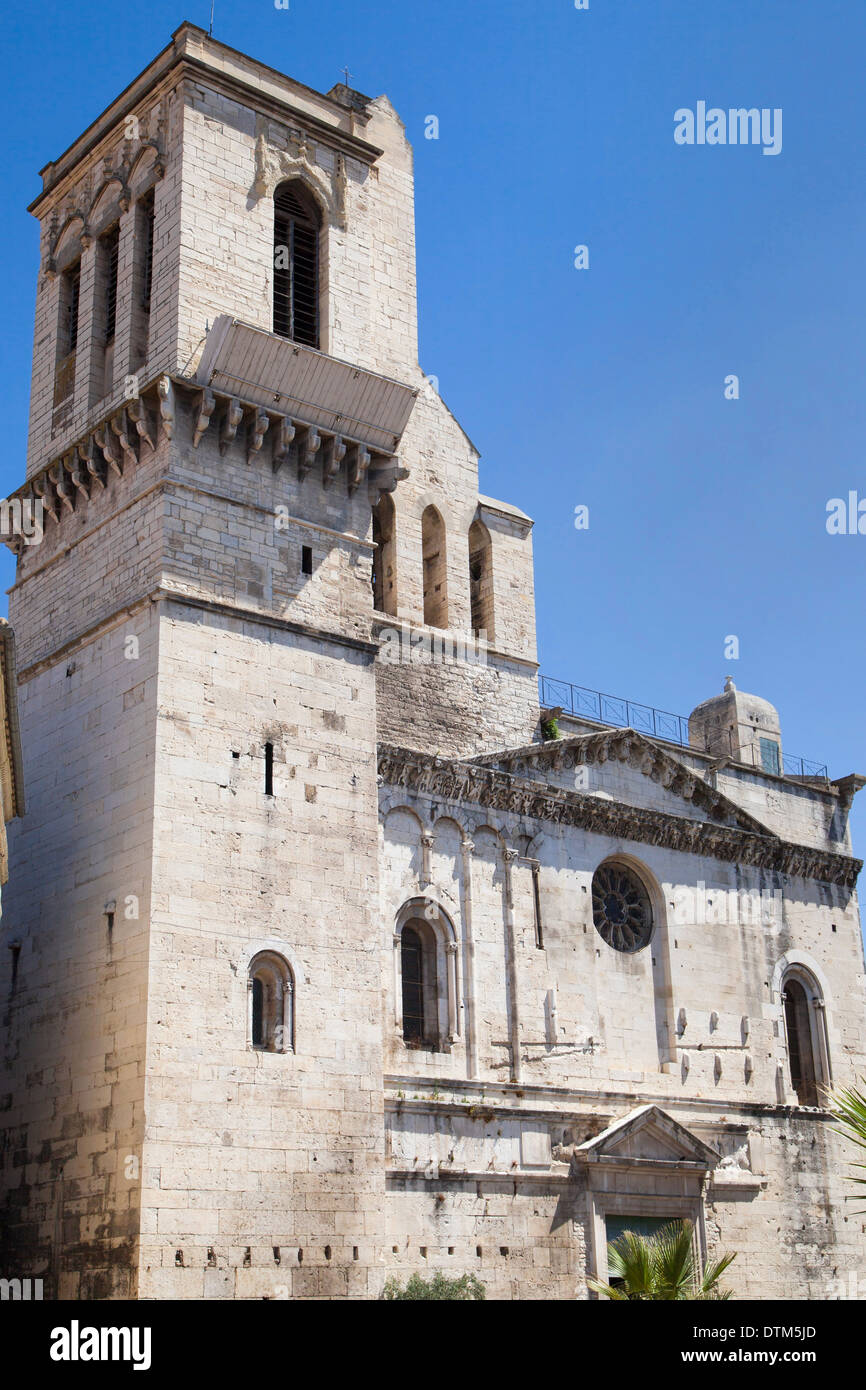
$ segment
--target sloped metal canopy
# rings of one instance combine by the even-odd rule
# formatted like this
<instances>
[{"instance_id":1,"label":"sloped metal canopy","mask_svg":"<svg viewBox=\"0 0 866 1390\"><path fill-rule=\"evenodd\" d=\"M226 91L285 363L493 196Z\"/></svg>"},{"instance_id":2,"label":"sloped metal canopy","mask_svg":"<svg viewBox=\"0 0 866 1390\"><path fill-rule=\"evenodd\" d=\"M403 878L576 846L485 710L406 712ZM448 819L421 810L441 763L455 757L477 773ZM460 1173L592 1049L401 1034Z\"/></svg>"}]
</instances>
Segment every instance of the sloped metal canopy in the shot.
<instances>
[{"instance_id":1,"label":"sloped metal canopy","mask_svg":"<svg viewBox=\"0 0 866 1390\"><path fill-rule=\"evenodd\" d=\"M361 443L381 453L395 454L418 391L393 379L344 362L303 345L221 314L208 334L196 378L201 384L226 392Z\"/></svg>"}]
</instances>

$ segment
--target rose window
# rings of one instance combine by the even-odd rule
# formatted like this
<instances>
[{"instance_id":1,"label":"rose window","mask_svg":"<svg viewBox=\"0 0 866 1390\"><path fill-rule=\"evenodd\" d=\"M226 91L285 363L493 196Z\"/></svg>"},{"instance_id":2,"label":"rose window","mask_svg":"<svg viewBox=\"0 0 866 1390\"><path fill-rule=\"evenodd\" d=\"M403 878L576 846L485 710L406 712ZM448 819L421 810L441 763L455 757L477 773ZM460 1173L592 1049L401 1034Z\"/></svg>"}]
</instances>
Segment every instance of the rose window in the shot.
<instances>
[{"instance_id":1,"label":"rose window","mask_svg":"<svg viewBox=\"0 0 866 1390\"><path fill-rule=\"evenodd\" d=\"M653 924L651 904L647 893L641 882L634 873L618 864L601 865L592 878L592 904L594 925L607 944L618 951L631 953L641 950L649 943Z\"/></svg>"}]
</instances>

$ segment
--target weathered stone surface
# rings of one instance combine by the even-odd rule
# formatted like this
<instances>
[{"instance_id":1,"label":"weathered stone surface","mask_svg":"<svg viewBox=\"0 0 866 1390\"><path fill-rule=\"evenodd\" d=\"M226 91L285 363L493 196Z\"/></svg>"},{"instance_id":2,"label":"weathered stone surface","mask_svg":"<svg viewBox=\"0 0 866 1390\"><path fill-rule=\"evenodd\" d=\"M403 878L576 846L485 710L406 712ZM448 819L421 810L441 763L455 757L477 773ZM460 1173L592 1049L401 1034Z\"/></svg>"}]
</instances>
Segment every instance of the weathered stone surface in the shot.
<instances>
[{"instance_id":1,"label":"weathered stone surface","mask_svg":"<svg viewBox=\"0 0 866 1390\"><path fill-rule=\"evenodd\" d=\"M323 97L184 26L149 75L46 175L28 481L47 506L42 544L22 548L10 605L17 636L28 814L12 827L2 930L21 944L14 992L9 951L0 952L8 1083L0 1110L4 1164L3 1274L42 1277L61 1298L377 1298L389 1273L476 1271L495 1298L585 1298L587 1272L603 1269L605 1215L692 1216L704 1251L739 1250L735 1286L758 1297L830 1296L830 1280L863 1267L864 1233L843 1205L845 1156L825 1112L800 1104L791 1080L782 993L791 972L812 981L823 1060L844 1085L866 1067L866 985L847 814L853 784L786 780L703 753L564 719L562 741L540 743L530 520L515 508L478 495L478 454L417 365L411 148L390 103L340 89ZM303 178L321 208L321 352L418 390L397 456L378 455L257 401L195 380L208 326L223 313L269 332L273 283L273 189L284 176ZM631 866L652 908L650 944L630 954L611 949L594 924L593 873L607 860ZM251 960L281 955L293 987L294 1032L285 1051L252 1046ZM82 306L73 395L54 407L63 270L80 254ZM425 1039L404 1040L400 934L412 922L425 934ZM99 235L119 218L118 333L108 359L98 333ZM385 490L394 502L383 610L372 607L373 511ZM140 315L141 201L155 194L154 281L149 325ZM447 612L448 643L425 620L425 558ZM427 555L422 518L436 507L444 546ZM123 144L127 115L140 119L139 160ZM490 625L486 648L475 641L480 611Z\"/></svg>"}]
</instances>

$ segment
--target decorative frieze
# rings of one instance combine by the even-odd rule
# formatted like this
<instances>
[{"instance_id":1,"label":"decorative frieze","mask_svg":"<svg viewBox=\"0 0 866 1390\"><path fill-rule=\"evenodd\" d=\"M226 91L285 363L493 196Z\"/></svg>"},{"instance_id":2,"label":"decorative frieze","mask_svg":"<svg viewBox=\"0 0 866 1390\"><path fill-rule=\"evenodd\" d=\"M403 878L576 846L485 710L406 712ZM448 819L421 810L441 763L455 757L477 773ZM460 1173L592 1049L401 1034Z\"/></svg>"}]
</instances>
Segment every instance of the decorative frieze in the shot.
<instances>
[{"instance_id":1,"label":"decorative frieze","mask_svg":"<svg viewBox=\"0 0 866 1390\"><path fill-rule=\"evenodd\" d=\"M486 762L511 755L501 754L471 761L454 760L387 745L379 745L378 766L380 784L431 796L443 801L493 809L536 820L576 827L610 838L624 839L729 862L738 862L853 889L862 866L862 860L787 842L769 831L690 820L663 811L641 808L519 778Z\"/></svg>"}]
</instances>

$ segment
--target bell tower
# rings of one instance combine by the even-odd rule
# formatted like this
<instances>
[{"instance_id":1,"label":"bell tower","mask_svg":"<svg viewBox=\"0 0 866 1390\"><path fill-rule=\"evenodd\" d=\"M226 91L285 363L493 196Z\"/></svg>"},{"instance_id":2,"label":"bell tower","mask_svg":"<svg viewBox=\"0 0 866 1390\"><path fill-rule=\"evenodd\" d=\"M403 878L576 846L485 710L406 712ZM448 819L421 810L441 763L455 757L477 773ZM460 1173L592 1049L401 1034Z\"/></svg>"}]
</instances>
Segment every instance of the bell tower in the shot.
<instances>
[{"instance_id":1,"label":"bell tower","mask_svg":"<svg viewBox=\"0 0 866 1390\"><path fill-rule=\"evenodd\" d=\"M62 1298L361 1297L379 1292L384 1178L381 954L378 947L377 741L469 754L501 741L529 742L538 719L529 517L478 493L477 453L417 364L412 151L392 105L340 85L322 95L183 24L165 49L43 175L32 209L41 229L28 464L19 496L45 512L42 543L20 547L9 615L17 635L27 814L10 832L11 870L0 931L17 952L0 951L9 1106L4 1111L3 1273L46 1279L46 1294ZM488 639L484 664L417 662L418 637L444 631ZM388 625L411 638L396 666L376 660Z\"/></svg>"}]
</instances>

